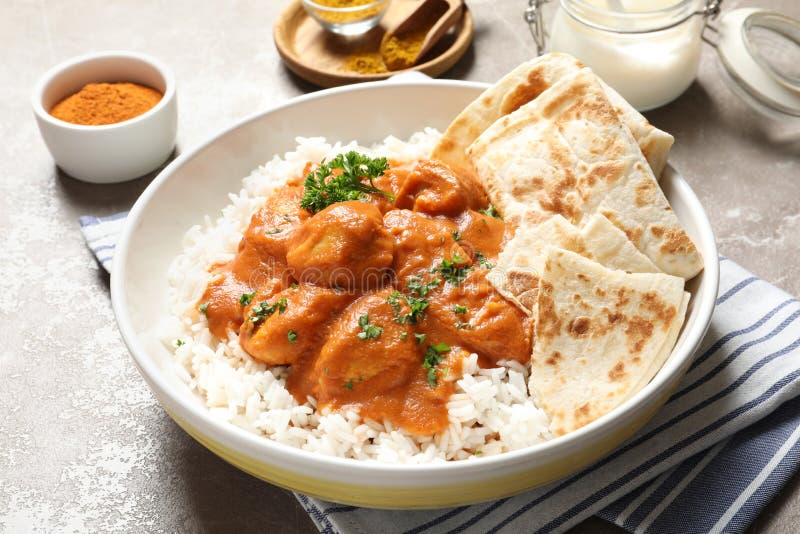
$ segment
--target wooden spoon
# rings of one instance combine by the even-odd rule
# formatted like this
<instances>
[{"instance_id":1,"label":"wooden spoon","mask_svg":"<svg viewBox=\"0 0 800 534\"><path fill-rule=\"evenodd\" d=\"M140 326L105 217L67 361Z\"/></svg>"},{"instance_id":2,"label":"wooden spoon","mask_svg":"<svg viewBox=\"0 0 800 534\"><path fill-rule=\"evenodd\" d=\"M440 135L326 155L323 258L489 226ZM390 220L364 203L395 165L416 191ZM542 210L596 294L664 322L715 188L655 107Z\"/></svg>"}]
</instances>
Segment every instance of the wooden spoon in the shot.
<instances>
[{"instance_id":1,"label":"wooden spoon","mask_svg":"<svg viewBox=\"0 0 800 534\"><path fill-rule=\"evenodd\" d=\"M423 0L410 14L396 24L394 28L388 30L382 39L380 49L384 62L389 70L399 70L411 67L443 37L447 31L461 19L464 7L463 0Z\"/></svg>"}]
</instances>

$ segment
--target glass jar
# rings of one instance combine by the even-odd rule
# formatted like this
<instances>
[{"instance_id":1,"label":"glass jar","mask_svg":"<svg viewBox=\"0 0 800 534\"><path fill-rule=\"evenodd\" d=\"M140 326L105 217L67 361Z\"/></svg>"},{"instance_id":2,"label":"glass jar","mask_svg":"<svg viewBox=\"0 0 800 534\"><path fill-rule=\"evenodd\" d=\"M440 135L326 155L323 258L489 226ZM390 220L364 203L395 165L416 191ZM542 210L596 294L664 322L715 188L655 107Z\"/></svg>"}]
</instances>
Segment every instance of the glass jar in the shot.
<instances>
[{"instance_id":1,"label":"glass jar","mask_svg":"<svg viewBox=\"0 0 800 534\"><path fill-rule=\"evenodd\" d=\"M568 53L579 59L619 92L637 109L643 111L661 106L675 99L687 89L696 77L702 51L702 36L706 17L718 13L720 0L560 0L550 31L550 51ZM544 31L540 9L537 14L541 40ZM537 27L527 11L526 15L536 39ZM536 0L530 0L529 5L536 10L543 2Z\"/></svg>"}]
</instances>

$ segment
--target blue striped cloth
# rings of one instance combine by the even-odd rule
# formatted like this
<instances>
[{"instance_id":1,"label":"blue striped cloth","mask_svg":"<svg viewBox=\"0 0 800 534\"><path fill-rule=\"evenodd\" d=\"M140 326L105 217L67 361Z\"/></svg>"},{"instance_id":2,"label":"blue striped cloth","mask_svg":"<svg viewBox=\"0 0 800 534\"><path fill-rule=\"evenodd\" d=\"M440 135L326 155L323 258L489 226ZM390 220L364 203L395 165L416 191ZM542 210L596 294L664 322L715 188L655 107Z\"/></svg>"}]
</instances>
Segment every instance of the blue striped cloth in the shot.
<instances>
[{"instance_id":1,"label":"blue striped cloth","mask_svg":"<svg viewBox=\"0 0 800 534\"><path fill-rule=\"evenodd\" d=\"M124 211L107 217L83 216L79 217L80 230L88 246L97 260L106 271L110 272L117 239L123 227L128 212Z\"/></svg>"},{"instance_id":2,"label":"blue striped cloth","mask_svg":"<svg viewBox=\"0 0 800 534\"><path fill-rule=\"evenodd\" d=\"M594 514L636 533L743 532L798 468L800 452L800 301L721 257L721 280L717 307L708 332L686 377L664 407L640 432L596 464L562 480L530 492L484 504L441 510L419 511L384 511L337 505L301 495L295 495L322 533L326 533L555 532L564 531ZM88 245L105 268L110 266L114 240L125 214L104 218L81 218L81 226Z\"/></svg>"}]
</instances>

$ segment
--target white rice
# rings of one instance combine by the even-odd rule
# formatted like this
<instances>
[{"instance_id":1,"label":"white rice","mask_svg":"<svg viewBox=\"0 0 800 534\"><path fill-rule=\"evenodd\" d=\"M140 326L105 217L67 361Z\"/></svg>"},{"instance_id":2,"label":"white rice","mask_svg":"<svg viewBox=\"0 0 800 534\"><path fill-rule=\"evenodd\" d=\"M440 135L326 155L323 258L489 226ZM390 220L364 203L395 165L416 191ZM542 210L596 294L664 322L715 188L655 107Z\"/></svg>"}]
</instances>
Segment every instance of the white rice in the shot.
<instances>
[{"instance_id":1,"label":"white rice","mask_svg":"<svg viewBox=\"0 0 800 534\"><path fill-rule=\"evenodd\" d=\"M471 459L526 447L549 438L546 416L535 405L528 387L529 368L511 360L494 369L479 369L475 353L464 359L462 376L447 404L450 422L446 430L431 437L413 436L385 422L362 419L356 411L317 410L314 399L300 405L285 388L287 367L269 368L244 352L235 337L226 341L217 340L209 331L206 318L193 310L208 282L208 269L212 264L231 260L252 214L263 202L268 194L285 183L287 177L300 175L308 161L318 161L348 150L389 157L399 161L410 161L427 157L441 134L432 128L413 135L408 142L389 136L382 144L367 148L354 143L330 145L322 138L297 138L298 148L281 158L277 156L244 178L242 191L229 195L230 203L215 222L206 215L205 225L192 227L185 236L183 253L172 262L168 273L172 319L162 339L174 352L175 371L202 398L212 415L261 436L301 449L338 457L394 463L419 463Z\"/></svg>"}]
</instances>

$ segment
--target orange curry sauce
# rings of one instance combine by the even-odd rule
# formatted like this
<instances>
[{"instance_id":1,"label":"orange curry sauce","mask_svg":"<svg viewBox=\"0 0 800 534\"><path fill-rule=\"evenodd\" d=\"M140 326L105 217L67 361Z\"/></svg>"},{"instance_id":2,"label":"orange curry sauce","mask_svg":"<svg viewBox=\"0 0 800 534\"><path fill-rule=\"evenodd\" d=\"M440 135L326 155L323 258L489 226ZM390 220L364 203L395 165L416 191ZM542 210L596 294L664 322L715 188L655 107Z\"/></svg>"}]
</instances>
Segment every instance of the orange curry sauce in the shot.
<instances>
[{"instance_id":1,"label":"orange curry sauce","mask_svg":"<svg viewBox=\"0 0 800 534\"><path fill-rule=\"evenodd\" d=\"M270 365L290 365L287 388L300 403L313 395L320 408L356 407L363 417L389 422L417 435L432 435L449 425L446 404L461 373L461 359L469 353L477 352L481 366L491 366L503 359L527 362L530 356L532 321L493 289L485 278L512 230L501 220L479 212L489 204L486 195L468 171L452 169L441 162L423 160L410 167L395 165L373 183L396 196L394 202L377 193L364 200L335 203L313 215L299 206L304 191L301 176L275 192L253 216L232 262L212 268L212 278L201 300L213 335L226 340L229 331L238 332L240 345L253 357ZM412 317L411 303L427 302L427 308ZM422 366L431 351L438 357Z\"/></svg>"}]
</instances>

